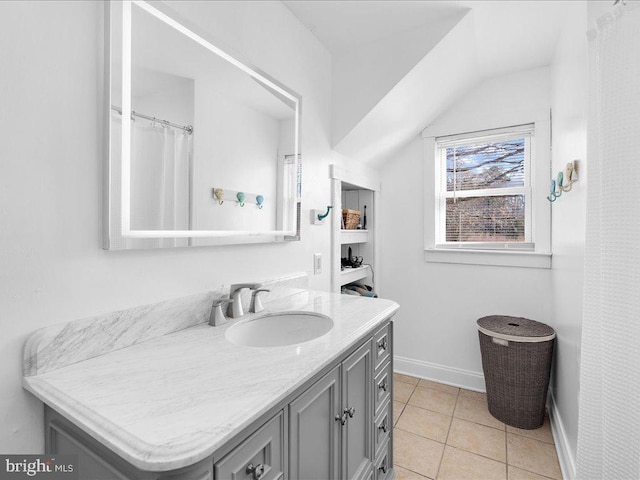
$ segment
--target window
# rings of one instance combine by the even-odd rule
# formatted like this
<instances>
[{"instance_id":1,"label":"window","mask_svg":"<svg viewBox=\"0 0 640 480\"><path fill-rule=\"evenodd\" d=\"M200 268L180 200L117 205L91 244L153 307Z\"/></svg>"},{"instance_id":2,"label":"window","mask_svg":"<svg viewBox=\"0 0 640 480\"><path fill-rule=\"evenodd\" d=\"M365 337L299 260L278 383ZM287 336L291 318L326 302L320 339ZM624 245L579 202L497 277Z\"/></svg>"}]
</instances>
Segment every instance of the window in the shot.
<instances>
[{"instance_id":1,"label":"window","mask_svg":"<svg viewBox=\"0 0 640 480\"><path fill-rule=\"evenodd\" d=\"M550 241L550 206L546 198L550 168L550 123L544 118L533 123L500 129L480 130L468 134L446 135L438 126L430 127L423 132L425 159L425 260L430 262L549 268L551 264Z\"/></svg>"},{"instance_id":2,"label":"window","mask_svg":"<svg viewBox=\"0 0 640 480\"><path fill-rule=\"evenodd\" d=\"M506 248L533 249L531 226L531 175L533 124L509 129L477 133L436 139L436 156L439 166L438 222L436 243L437 247L486 249L495 248Z\"/></svg>"}]
</instances>

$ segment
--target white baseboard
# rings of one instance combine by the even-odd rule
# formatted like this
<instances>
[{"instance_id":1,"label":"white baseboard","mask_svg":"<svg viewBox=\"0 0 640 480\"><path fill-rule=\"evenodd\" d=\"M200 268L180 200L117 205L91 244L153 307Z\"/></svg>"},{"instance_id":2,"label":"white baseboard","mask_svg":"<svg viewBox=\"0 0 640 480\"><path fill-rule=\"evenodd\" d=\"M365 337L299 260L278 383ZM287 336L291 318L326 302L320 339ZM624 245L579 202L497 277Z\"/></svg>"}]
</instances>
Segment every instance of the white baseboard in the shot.
<instances>
[{"instance_id":1,"label":"white baseboard","mask_svg":"<svg viewBox=\"0 0 640 480\"><path fill-rule=\"evenodd\" d=\"M394 356L394 369L396 372L441 383L476 391L485 392L484 376L482 372L477 372L436 364L399 356Z\"/></svg>"},{"instance_id":2,"label":"white baseboard","mask_svg":"<svg viewBox=\"0 0 640 480\"><path fill-rule=\"evenodd\" d=\"M576 467L574 455L570 448L565 429L556 404L553 393L550 389L549 393L547 406L550 419L552 433L555 444L563 479L566 480L576 480Z\"/></svg>"}]
</instances>

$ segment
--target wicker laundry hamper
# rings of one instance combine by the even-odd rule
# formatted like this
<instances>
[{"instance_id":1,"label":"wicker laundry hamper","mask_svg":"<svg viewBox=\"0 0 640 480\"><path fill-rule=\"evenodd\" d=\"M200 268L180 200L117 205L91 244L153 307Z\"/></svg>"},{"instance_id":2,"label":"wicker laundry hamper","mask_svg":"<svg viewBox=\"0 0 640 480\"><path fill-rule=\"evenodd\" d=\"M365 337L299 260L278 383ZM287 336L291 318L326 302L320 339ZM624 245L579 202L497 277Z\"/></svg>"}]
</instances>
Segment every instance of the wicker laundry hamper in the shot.
<instances>
[{"instance_id":1,"label":"wicker laundry hamper","mask_svg":"<svg viewBox=\"0 0 640 480\"><path fill-rule=\"evenodd\" d=\"M519 317L501 316L487 316L477 320L489 411L497 419L511 426L523 429L538 429L544 422L546 400L554 345L556 333L553 328L543 323Z\"/></svg>"}]
</instances>

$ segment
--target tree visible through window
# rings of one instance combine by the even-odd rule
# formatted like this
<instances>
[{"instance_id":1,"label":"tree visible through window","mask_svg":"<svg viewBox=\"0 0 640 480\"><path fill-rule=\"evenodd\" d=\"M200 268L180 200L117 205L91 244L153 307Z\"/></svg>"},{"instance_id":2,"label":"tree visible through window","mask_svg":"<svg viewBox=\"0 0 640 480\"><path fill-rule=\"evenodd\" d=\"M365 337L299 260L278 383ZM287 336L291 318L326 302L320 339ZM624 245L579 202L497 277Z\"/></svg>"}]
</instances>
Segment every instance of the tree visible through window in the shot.
<instances>
[{"instance_id":1,"label":"tree visible through window","mask_svg":"<svg viewBox=\"0 0 640 480\"><path fill-rule=\"evenodd\" d=\"M457 138L453 140L439 139L436 144L442 164L440 195L441 223L439 243L455 244L466 243L486 244L495 243L524 243L530 241L529 215L530 209L529 201L530 187L529 174L531 129L521 133L493 136L480 134L476 137Z\"/></svg>"}]
</instances>

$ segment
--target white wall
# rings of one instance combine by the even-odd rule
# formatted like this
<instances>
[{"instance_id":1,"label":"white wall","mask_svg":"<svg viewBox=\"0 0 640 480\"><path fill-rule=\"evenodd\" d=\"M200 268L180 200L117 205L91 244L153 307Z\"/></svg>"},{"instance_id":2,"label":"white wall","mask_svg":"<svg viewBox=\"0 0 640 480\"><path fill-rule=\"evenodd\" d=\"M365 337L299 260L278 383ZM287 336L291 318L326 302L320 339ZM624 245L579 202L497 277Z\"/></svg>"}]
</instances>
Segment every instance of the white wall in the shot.
<instances>
[{"instance_id":1,"label":"white wall","mask_svg":"<svg viewBox=\"0 0 640 480\"><path fill-rule=\"evenodd\" d=\"M243 103L227 97L212 87L206 80L196 80L195 97L196 101L195 124L204 135L195 135L194 140L194 228L202 230L254 230L259 231L276 230L276 175L279 153L280 121ZM225 189L227 201L219 206L212 196L213 187ZM229 194L229 190L245 192L246 204L241 208ZM266 199L263 210L255 207L255 197L259 193ZM207 245L207 239L194 239L198 245ZM286 153L294 153L292 148Z\"/></svg>"},{"instance_id":2,"label":"white wall","mask_svg":"<svg viewBox=\"0 0 640 480\"><path fill-rule=\"evenodd\" d=\"M192 11L217 37L253 61L260 68L303 96L302 152L304 160L302 241L297 243L134 251L102 251L102 168L100 126L102 113L101 65L98 59L102 3L90 1L45 2L0 2L0 91L2 107L0 111L0 284L0 386L0 452L25 453L43 451L43 429L42 404L21 388L21 348L29 333L43 326L202 291L232 283L299 271L312 272L313 252L322 252L326 262L330 257L330 226L309 226L309 209L325 207L331 199L327 165L334 160L329 147L330 55L280 2L178 2L180 9ZM312 288L329 289L329 268L309 279Z\"/></svg>"},{"instance_id":3,"label":"white wall","mask_svg":"<svg viewBox=\"0 0 640 480\"><path fill-rule=\"evenodd\" d=\"M436 380L478 389L484 388L476 324L476 320L484 315L499 314L522 316L545 322L550 322L550 271L546 269L430 263L424 262L424 239L423 228L424 208L423 189L424 157L422 140L417 138L382 167L381 205L379 213L379 236L381 252L379 271L379 293L398 302L401 306L395 325L396 369ZM427 128L436 135L470 132L482 128L505 127L530 114L531 120L539 118L541 109L548 111L550 100L549 69L542 68L487 80L459 100Z\"/></svg>"},{"instance_id":4,"label":"white wall","mask_svg":"<svg viewBox=\"0 0 640 480\"><path fill-rule=\"evenodd\" d=\"M551 388L556 408L556 424L560 425L564 440L559 446L566 451L568 475L575 475L574 461L577 443L581 329L582 321L584 246L585 238L587 173L588 167L586 159L588 57L587 46L587 2L570 2L567 18L558 42L551 70L552 88L553 132L552 169L554 175L565 168L566 163L580 159L579 181L572 188L571 192L565 193L553 203L552 232L553 267L551 280L552 294L552 322L557 331L556 354Z\"/></svg>"},{"instance_id":5,"label":"white wall","mask_svg":"<svg viewBox=\"0 0 640 480\"><path fill-rule=\"evenodd\" d=\"M332 133L332 145L338 144L396 85L412 69L431 51L460 20L467 11L463 10L447 16L439 18L436 22L357 46L351 49L334 53L333 58Z\"/></svg>"}]
</instances>

